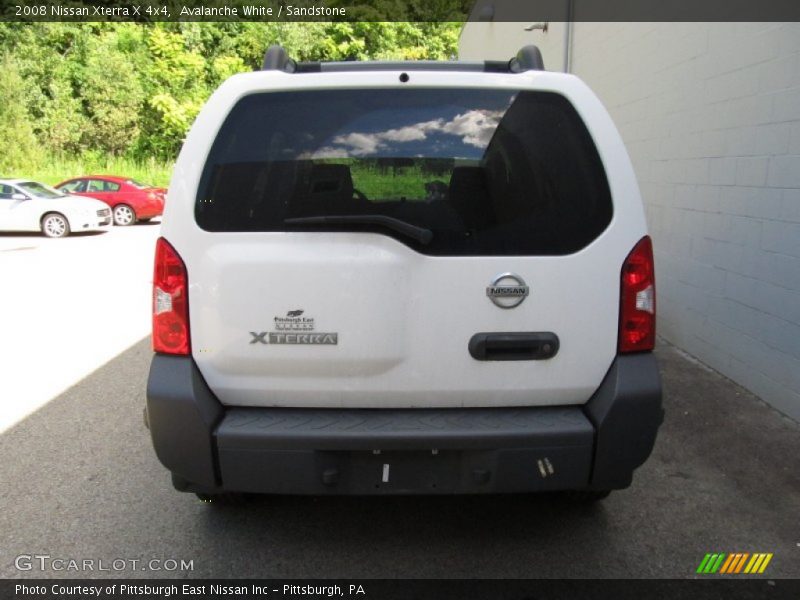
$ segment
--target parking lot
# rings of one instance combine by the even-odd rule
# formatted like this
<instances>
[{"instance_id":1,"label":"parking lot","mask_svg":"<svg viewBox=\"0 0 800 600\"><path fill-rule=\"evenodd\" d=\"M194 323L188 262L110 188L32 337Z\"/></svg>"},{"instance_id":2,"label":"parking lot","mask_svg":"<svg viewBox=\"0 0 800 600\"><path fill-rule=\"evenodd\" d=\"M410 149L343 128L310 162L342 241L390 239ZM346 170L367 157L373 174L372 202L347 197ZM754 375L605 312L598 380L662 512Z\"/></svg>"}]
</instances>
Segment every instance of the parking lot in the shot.
<instances>
[{"instance_id":1,"label":"parking lot","mask_svg":"<svg viewBox=\"0 0 800 600\"><path fill-rule=\"evenodd\" d=\"M146 335L150 327L150 302L154 247L160 226L158 221L123 228L114 228L105 233L88 233L73 235L63 239L49 239L37 234L0 233L0 273L4 286L0 299L0 364L5 366L0 383L0 397L14 400L0 403L0 432L78 381Z\"/></svg>"},{"instance_id":2,"label":"parking lot","mask_svg":"<svg viewBox=\"0 0 800 600\"><path fill-rule=\"evenodd\" d=\"M122 575L145 577L444 577L448 578L603 577L691 577L707 552L774 552L767 576L800 578L800 426L663 341L658 348L664 382L666 417L652 458L637 472L632 486L591 507L572 505L559 496L337 498L333 497L276 497L251 499L237 506L207 505L172 490L168 476L155 457L141 419L150 350L147 337L153 243L160 228L155 224L115 229L106 234L47 241L36 236L0 235L0 274L7 286L0 302L3 417L7 429L0 434L0 499L0 529L4 534L0 570L3 577L70 577ZM67 559L192 561L192 570L142 570L141 562L112 573L16 569L15 557L25 554Z\"/></svg>"}]
</instances>

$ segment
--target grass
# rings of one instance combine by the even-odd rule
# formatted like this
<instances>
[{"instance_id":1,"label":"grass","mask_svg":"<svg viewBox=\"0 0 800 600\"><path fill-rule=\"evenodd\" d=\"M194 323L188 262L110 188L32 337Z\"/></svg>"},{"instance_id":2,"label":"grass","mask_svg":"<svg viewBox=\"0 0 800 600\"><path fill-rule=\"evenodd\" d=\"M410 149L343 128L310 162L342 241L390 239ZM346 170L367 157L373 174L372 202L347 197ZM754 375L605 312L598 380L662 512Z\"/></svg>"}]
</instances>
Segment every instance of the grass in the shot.
<instances>
[{"instance_id":1,"label":"grass","mask_svg":"<svg viewBox=\"0 0 800 600\"><path fill-rule=\"evenodd\" d=\"M142 182L161 187L167 187L172 174L173 165L152 160L140 162L122 158L110 157L99 158L85 157L53 157L43 161L40 165L27 171L19 171L10 175L14 177L26 178L52 185L71 178L87 175L98 175L102 174L128 177Z\"/></svg>"},{"instance_id":2,"label":"grass","mask_svg":"<svg viewBox=\"0 0 800 600\"><path fill-rule=\"evenodd\" d=\"M383 172L373 167L356 163L351 165L351 172L354 188L360 191L373 201L386 200L395 200L403 198L411 200L426 198L425 184L426 178L419 167L412 167L400 168L394 171L390 169Z\"/></svg>"},{"instance_id":3,"label":"grass","mask_svg":"<svg viewBox=\"0 0 800 600\"><path fill-rule=\"evenodd\" d=\"M354 162L350 167L350 172L353 178L353 186L373 201L390 200L423 200L429 195L424 184L437 181L446 186L451 177L449 172L436 175L423 172L419 165L382 170L369 164Z\"/></svg>"}]
</instances>

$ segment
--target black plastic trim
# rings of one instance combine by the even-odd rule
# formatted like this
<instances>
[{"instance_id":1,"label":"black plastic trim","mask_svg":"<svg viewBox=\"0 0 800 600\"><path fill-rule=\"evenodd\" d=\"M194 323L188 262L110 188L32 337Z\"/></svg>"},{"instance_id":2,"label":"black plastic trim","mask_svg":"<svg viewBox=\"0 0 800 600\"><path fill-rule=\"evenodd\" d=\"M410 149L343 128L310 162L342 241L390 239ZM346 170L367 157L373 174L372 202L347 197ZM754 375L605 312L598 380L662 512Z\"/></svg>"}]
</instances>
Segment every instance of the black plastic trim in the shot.
<instances>
[{"instance_id":1,"label":"black plastic trim","mask_svg":"<svg viewBox=\"0 0 800 600\"><path fill-rule=\"evenodd\" d=\"M597 391L584 406L447 409L338 409L224 408L211 392L191 357L154 355L147 387L147 412L152 440L159 460L172 472L175 489L196 492L244 491L275 493L393 494L398 493L490 493L575 489L616 490L630 485L633 471L650 456L663 415L660 378L655 357L650 353L617 356ZM399 476L385 485L375 474L383 464L397 465ZM545 465L554 472L540 474Z\"/></svg>"},{"instance_id":2,"label":"black plastic trim","mask_svg":"<svg viewBox=\"0 0 800 600\"><path fill-rule=\"evenodd\" d=\"M513 73L518 73L530 70L544 70L544 64L541 52L537 46L533 45L526 45L518 51L517 55L509 62L508 70Z\"/></svg>"},{"instance_id":3,"label":"black plastic trim","mask_svg":"<svg viewBox=\"0 0 800 600\"><path fill-rule=\"evenodd\" d=\"M660 374L655 356L649 352L644 353L620 355L613 363L600 387L585 406L584 411L596 429L595 453L591 483L592 487L599 489L614 489L627 487L631 481L633 470L642 465L652 452L658 429L663 421L662 394Z\"/></svg>"},{"instance_id":4,"label":"black plastic trim","mask_svg":"<svg viewBox=\"0 0 800 600\"><path fill-rule=\"evenodd\" d=\"M225 489L243 492L319 494L499 493L584 488L589 483L594 429L579 407L529 408L486 409L230 409L217 432L221 470Z\"/></svg>"},{"instance_id":5,"label":"black plastic trim","mask_svg":"<svg viewBox=\"0 0 800 600\"><path fill-rule=\"evenodd\" d=\"M523 407L448 409L401 409L235 408L228 410L216 433L220 452L231 449L248 450L286 449L299 450L367 450L484 449L522 447L569 446L592 446L593 428L579 406L569 407Z\"/></svg>"},{"instance_id":6,"label":"black plastic trim","mask_svg":"<svg viewBox=\"0 0 800 600\"><path fill-rule=\"evenodd\" d=\"M211 392L191 357L156 354L152 359L147 388L147 413L153 445L160 462L175 475L204 486L213 487L220 483L216 463L217 454L212 433L224 415L223 407Z\"/></svg>"},{"instance_id":7,"label":"black plastic trim","mask_svg":"<svg viewBox=\"0 0 800 600\"><path fill-rule=\"evenodd\" d=\"M557 354L559 347L559 340L557 334L550 332L489 332L474 334L469 342L468 347L471 356L477 360L486 361L505 361L544 360L552 358Z\"/></svg>"}]
</instances>

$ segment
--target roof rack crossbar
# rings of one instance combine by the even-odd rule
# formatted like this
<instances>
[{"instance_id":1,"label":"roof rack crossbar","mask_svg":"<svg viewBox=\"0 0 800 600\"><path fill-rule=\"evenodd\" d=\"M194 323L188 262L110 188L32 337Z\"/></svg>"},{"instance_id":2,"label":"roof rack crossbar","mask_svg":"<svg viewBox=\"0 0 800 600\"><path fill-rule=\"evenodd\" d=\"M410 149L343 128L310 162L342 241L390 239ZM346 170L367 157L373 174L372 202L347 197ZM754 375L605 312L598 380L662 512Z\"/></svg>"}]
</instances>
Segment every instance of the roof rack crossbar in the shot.
<instances>
[{"instance_id":1,"label":"roof rack crossbar","mask_svg":"<svg viewBox=\"0 0 800 600\"><path fill-rule=\"evenodd\" d=\"M271 45L265 53L262 70L276 70L292 73L363 71L407 70L463 71L505 73L520 73L531 70L545 70L541 53L536 45L528 45L520 49L516 56L509 61L484 61L480 62L458 61L354 61L332 62L295 62L284 48L278 45Z\"/></svg>"}]
</instances>

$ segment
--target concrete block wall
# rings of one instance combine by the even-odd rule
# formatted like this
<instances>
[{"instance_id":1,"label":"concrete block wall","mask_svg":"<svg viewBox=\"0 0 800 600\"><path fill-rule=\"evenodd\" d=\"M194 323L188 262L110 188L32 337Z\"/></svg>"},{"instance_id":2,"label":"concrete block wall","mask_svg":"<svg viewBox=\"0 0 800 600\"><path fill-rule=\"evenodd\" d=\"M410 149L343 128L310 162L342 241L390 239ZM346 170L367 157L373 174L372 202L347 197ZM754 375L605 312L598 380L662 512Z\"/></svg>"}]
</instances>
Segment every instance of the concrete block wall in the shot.
<instances>
[{"instance_id":1,"label":"concrete block wall","mask_svg":"<svg viewBox=\"0 0 800 600\"><path fill-rule=\"evenodd\" d=\"M625 140L639 180L656 253L660 335L752 391L789 416L800 420L800 23L574 23L572 30L571 71L586 81L605 103ZM548 33L524 31L524 23L478 23L467 25L461 39L461 58L507 57L527 41L541 46L547 68L562 69L564 24L550 24Z\"/></svg>"}]
</instances>

